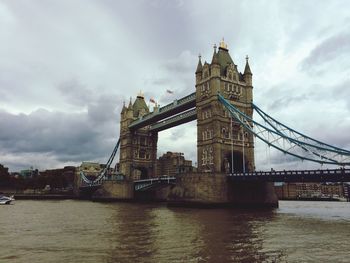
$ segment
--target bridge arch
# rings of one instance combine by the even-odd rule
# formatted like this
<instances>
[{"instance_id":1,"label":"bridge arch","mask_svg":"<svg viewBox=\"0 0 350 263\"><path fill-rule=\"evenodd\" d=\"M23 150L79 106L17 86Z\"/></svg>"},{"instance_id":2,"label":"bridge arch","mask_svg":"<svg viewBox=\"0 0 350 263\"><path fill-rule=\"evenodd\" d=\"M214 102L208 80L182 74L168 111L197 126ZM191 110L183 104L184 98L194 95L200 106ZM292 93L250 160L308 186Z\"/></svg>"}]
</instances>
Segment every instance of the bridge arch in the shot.
<instances>
[{"instance_id":1,"label":"bridge arch","mask_svg":"<svg viewBox=\"0 0 350 263\"><path fill-rule=\"evenodd\" d=\"M139 166L134 166L133 169L134 178L139 178L139 180L142 180L150 178L149 169L145 167Z\"/></svg>"},{"instance_id":2,"label":"bridge arch","mask_svg":"<svg viewBox=\"0 0 350 263\"><path fill-rule=\"evenodd\" d=\"M224 157L222 162L221 171L222 172L228 174L228 173L232 173L232 164L233 166L233 173L239 173L248 172L250 168L250 164L247 155L244 156L244 159L243 157L243 153L240 151L236 150L234 151L226 152L222 154ZM245 164L245 169L243 169L243 161ZM232 163L233 160L233 165Z\"/></svg>"}]
</instances>

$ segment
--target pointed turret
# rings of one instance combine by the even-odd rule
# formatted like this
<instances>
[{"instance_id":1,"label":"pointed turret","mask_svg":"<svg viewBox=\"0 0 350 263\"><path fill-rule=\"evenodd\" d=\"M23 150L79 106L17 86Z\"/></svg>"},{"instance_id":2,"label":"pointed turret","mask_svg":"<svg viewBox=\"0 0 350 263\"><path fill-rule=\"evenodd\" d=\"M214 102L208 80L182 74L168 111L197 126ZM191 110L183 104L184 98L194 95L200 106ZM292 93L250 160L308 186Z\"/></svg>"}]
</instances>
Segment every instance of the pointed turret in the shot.
<instances>
[{"instance_id":1,"label":"pointed turret","mask_svg":"<svg viewBox=\"0 0 350 263\"><path fill-rule=\"evenodd\" d=\"M201 55L199 55L199 59L196 71L195 73L201 73L203 68L202 65L201 59Z\"/></svg>"},{"instance_id":2,"label":"pointed turret","mask_svg":"<svg viewBox=\"0 0 350 263\"><path fill-rule=\"evenodd\" d=\"M123 101L123 105L121 113L124 113L126 110L127 109L125 105L125 101Z\"/></svg>"},{"instance_id":3,"label":"pointed turret","mask_svg":"<svg viewBox=\"0 0 350 263\"><path fill-rule=\"evenodd\" d=\"M202 78L202 74L203 68L201 60L201 56L199 53L199 59L197 67L195 74L196 78L196 82L199 82Z\"/></svg>"},{"instance_id":4,"label":"pointed turret","mask_svg":"<svg viewBox=\"0 0 350 263\"><path fill-rule=\"evenodd\" d=\"M146 104L143 93L142 94L141 90L137 96L136 100L135 100L133 105L132 105L134 117L139 117L144 115L148 113L149 113L149 109Z\"/></svg>"},{"instance_id":5,"label":"pointed turret","mask_svg":"<svg viewBox=\"0 0 350 263\"><path fill-rule=\"evenodd\" d=\"M214 51L211 64L210 67L212 77L213 76L220 76L220 66L219 61L218 54L216 50L217 48L216 43L214 46Z\"/></svg>"},{"instance_id":6,"label":"pointed turret","mask_svg":"<svg viewBox=\"0 0 350 263\"><path fill-rule=\"evenodd\" d=\"M216 48L216 43L214 46L214 51L211 64L219 64L218 53L216 52L217 46Z\"/></svg>"},{"instance_id":7,"label":"pointed turret","mask_svg":"<svg viewBox=\"0 0 350 263\"><path fill-rule=\"evenodd\" d=\"M248 60L249 58L250 57L246 56L246 65L245 66L244 75L248 74L252 75L252 74L249 64Z\"/></svg>"},{"instance_id":8,"label":"pointed turret","mask_svg":"<svg viewBox=\"0 0 350 263\"><path fill-rule=\"evenodd\" d=\"M224 40L223 38L219 45L219 48L217 54L218 63L220 66L220 73L222 76L226 76L225 75L227 68L230 64L235 65L229 53L228 47L226 43L225 44Z\"/></svg>"},{"instance_id":9,"label":"pointed turret","mask_svg":"<svg viewBox=\"0 0 350 263\"><path fill-rule=\"evenodd\" d=\"M249 58L250 57L246 56L246 63L244 72L243 77L244 81L248 84L246 85L252 86L252 75L250 67L248 61Z\"/></svg>"}]
</instances>

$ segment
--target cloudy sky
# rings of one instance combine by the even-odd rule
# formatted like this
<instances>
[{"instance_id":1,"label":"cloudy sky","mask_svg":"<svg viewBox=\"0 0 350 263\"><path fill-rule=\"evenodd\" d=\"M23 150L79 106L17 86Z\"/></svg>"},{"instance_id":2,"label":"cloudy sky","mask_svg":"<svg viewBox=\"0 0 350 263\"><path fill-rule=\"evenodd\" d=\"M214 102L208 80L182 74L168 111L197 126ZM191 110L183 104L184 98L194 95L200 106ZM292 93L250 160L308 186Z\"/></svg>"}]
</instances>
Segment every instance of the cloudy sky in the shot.
<instances>
[{"instance_id":1,"label":"cloudy sky","mask_svg":"<svg viewBox=\"0 0 350 263\"><path fill-rule=\"evenodd\" d=\"M123 1L101 0L30 0L0 0L0 162L14 171L32 166L39 169L54 168L66 165L77 165L83 161L106 162L119 136L120 111L124 100L128 103L130 96L135 97L139 90L143 91L147 101L152 96L162 105L194 91L194 75L199 53L210 62L214 43L218 43L224 37L234 61L240 71L244 70L245 56L249 55L253 78L255 103L275 117L296 129L318 139L349 149L350 141L350 1L272 1L175 1L145 0ZM159 133L158 155L168 150L185 152L186 157L196 161L196 122ZM257 169L266 169L270 167L295 167L295 162L270 154L264 145L258 145L256 155ZM166 95L166 89L174 90L174 96Z\"/></svg>"}]
</instances>

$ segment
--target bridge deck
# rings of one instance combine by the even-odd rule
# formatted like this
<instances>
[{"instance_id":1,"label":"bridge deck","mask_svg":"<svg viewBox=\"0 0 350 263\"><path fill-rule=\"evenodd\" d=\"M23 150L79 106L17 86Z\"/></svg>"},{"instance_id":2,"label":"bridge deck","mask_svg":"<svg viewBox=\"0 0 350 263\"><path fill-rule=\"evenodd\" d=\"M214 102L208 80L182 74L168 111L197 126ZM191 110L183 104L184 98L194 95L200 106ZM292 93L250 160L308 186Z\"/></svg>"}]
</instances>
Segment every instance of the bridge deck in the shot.
<instances>
[{"instance_id":1,"label":"bridge deck","mask_svg":"<svg viewBox=\"0 0 350 263\"><path fill-rule=\"evenodd\" d=\"M174 115L185 111L195 107L196 105L196 93L193 93L189 95L175 101L167 105L160 108L157 112L153 112L146 115L141 118L134 121L129 125L129 128L134 130L137 129L144 127L151 124L155 124L156 122Z\"/></svg>"},{"instance_id":2,"label":"bridge deck","mask_svg":"<svg viewBox=\"0 0 350 263\"><path fill-rule=\"evenodd\" d=\"M297 171L299 170L291 171L279 171L259 172L259 171L251 173L229 174L228 177L230 181L239 182L245 181L256 182L319 182L350 182L350 169L334 169L330 170L309 170Z\"/></svg>"},{"instance_id":3,"label":"bridge deck","mask_svg":"<svg viewBox=\"0 0 350 263\"><path fill-rule=\"evenodd\" d=\"M150 130L153 131L157 132L183 124L197 119L197 113L196 109L193 109L180 114L179 114L175 116L159 122L155 124L151 125L151 126Z\"/></svg>"}]
</instances>

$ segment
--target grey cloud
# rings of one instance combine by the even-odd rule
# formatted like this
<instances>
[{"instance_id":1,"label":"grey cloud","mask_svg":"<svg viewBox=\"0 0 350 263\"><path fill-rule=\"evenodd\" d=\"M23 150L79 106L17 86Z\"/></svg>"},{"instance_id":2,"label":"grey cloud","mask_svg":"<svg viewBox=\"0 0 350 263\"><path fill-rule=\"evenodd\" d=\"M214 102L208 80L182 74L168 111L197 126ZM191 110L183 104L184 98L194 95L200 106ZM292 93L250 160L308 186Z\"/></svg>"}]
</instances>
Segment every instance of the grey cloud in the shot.
<instances>
[{"instance_id":1,"label":"grey cloud","mask_svg":"<svg viewBox=\"0 0 350 263\"><path fill-rule=\"evenodd\" d=\"M311 132L312 137L315 137L316 139L326 143L329 144L345 149L350 150L350 141L349 137L350 131L350 124L349 122L345 122L334 120L326 120L324 124L323 125L319 125L313 128Z\"/></svg>"},{"instance_id":2,"label":"grey cloud","mask_svg":"<svg viewBox=\"0 0 350 263\"><path fill-rule=\"evenodd\" d=\"M0 38L0 100L3 110L27 113L16 115L3 111L0 115L6 126L1 121L0 140L0 149L23 156L29 163L31 154L64 161L97 158L109 152L108 148L118 132L118 125L122 100L128 101L130 96L135 96L140 87L147 97L153 97L163 105L194 92L195 78L194 74L198 60L197 53L202 52L208 61L212 58L212 45L224 37L229 46L231 55L242 72L245 54L250 54L255 86L259 87L263 81L270 82L271 72L278 74L280 78L291 77L287 80L301 87L297 89L289 88L264 94L264 100L270 111L278 111L281 105L288 106L288 110L301 101L305 102L312 89L306 75L299 77L287 75L273 63L276 57L294 57L312 40L318 41L322 35L333 33L345 28L343 21L348 16L345 2L332 1L304 3L259 1L252 3L240 1L220 1L210 2L188 1L90 1L88 5L83 1L17 1L6 1L5 14L0 16L1 33ZM327 65L323 52L328 61L336 62L335 53L347 58L349 34L344 30L343 36L335 35L317 46L303 62L311 67L317 63ZM348 94L345 90L333 91L325 85L320 91L325 99L329 98L337 105L340 99L345 100ZM178 140L179 150L186 150L185 154L196 156L196 144ZM342 76L329 66L328 76L320 78L320 83L329 83ZM162 146L165 151L172 146L172 141L166 141ZM174 90L174 95L166 94L167 89ZM42 110L27 114L41 107L51 111ZM181 136L181 132L173 131L174 136ZM255 88L255 100L260 95ZM78 113L67 113L71 109ZM271 102L272 93L276 99ZM71 126L67 130L60 127ZM296 116L290 111L291 118ZM84 8L84 12L76 13Z\"/></svg>"},{"instance_id":3,"label":"grey cloud","mask_svg":"<svg viewBox=\"0 0 350 263\"><path fill-rule=\"evenodd\" d=\"M116 100L116 96L104 95L100 97L94 102L88 105L88 115L89 117L94 123L99 124L109 122L119 122L120 120L120 113L122 106L120 99Z\"/></svg>"},{"instance_id":4,"label":"grey cloud","mask_svg":"<svg viewBox=\"0 0 350 263\"><path fill-rule=\"evenodd\" d=\"M93 99L94 95L93 96L93 91L87 88L87 86L79 82L79 81L75 79L71 79L60 83L57 87L57 88L60 92L66 99L66 101L70 102L72 104L80 106L85 106L90 103Z\"/></svg>"},{"instance_id":5,"label":"grey cloud","mask_svg":"<svg viewBox=\"0 0 350 263\"><path fill-rule=\"evenodd\" d=\"M120 25L126 28L128 32L134 32L136 36L129 36L132 38L140 45L147 47L147 52L164 56L175 56L178 51L186 48L193 41L192 19L189 13L191 7L190 3L179 1L160 1L128 1L122 2L108 1L103 4L107 9L112 11L114 16L116 16Z\"/></svg>"},{"instance_id":6,"label":"grey cloud","mask_svg":"<svg viewBox=\"0 0 350 263\"><path fill-rule=\"evenodd\" d=\"M302 102L310 99L310 96L307 94L300 94L302 95L292 96L288 95L275 100L270 103L267 110L274 111L289 107L289 106L293 106Z\"/></svg>"},{"instance_id":7,"label":"grey cloud","mask_svg":"<svg viewBox=\"0 0 350 263\"><path fill-rule=\"evenodd\" d=\"M332 88L331 98L333 98L339 102L339 101L343 100L346 104L350 114L350 99L349 101L350 95L350 79L346 79L345 81L333 87Z\"/></svg>"},{"instance_id":8,"label":"grey cloud","mask_svg":"<svg viewBox=\"0 0 350 263\"><path fill-rule=\"evenodd\" d=\"M342 32L326 39L312 50L307 58L304 59L301 64L303 70L308 70L313 69L313 68L340 58L342 56L350 56L350 32Z\"/></svg>"},{"instance_id":9,"label":"grey cloud","mask_svg":"<svg viewBox=\"0 0 350 263\"><path fill-rule=\"evenodd\" d=\"M107 159L113 148L115 142L116 143L119 131L119 108L113 107L111 101L107 102L101 100L86 113L71 113L53 112L42 109L36 111L29 114L12 114L5 111L0 111L0 121L1 125L0 138L0 151L3 154L23 155L23 158L29 154L35 156L49 155L57 161L62 163L69 162L80 162L86 160L99 160L103 162ZM47 168L45 164L46 160L42 160L41 166Z\"/></svg>"}]
</instances>

